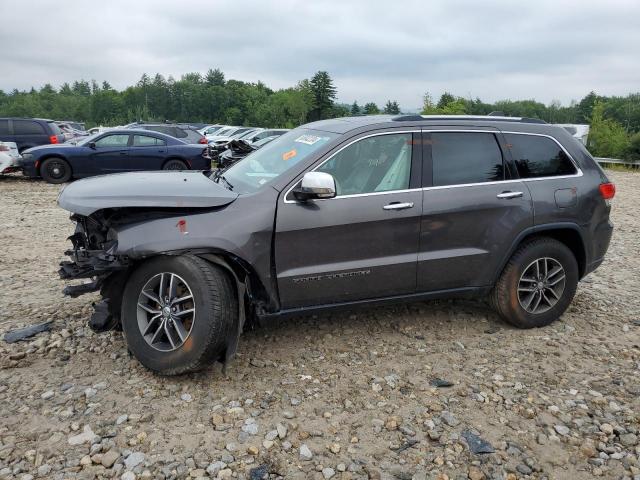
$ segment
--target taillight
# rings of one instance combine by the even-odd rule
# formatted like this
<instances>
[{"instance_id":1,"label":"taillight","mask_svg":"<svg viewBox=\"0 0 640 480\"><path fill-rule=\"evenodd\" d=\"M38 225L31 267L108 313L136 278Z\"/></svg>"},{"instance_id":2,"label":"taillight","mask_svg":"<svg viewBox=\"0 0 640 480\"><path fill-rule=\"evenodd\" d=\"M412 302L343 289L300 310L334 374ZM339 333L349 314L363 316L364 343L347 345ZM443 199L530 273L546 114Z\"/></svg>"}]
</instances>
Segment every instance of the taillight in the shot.
<instances>
[{"instance_id":1,"label":"taillight","mask_svg":"<svg viewBox=\"0 0 640 480\"><path fill-rule=\"evenodd\" d=\"M611 183L603 183L599 185L599 189L603 199L608 200L612 199L615 195L615 184Z\"/></svg>"},{"instance_id":2,"label":"taillight","mask_svg":"<svg viewBox=\"0 0 640 480\"><path fill-rule=\"evenodd\" d=\"M199 143L202 144L206 144L208 143L206 137L202 137L199 139Z\"/></svg>"},{"instance_id":3,"label":"taillight","mask_svg":"<svg viewBox=\"0 0 640 480\"><path fill-rule=\"evenodd\" d=\"M51 135L49 139L51 144L56 144L58 143L58 139L56 135Z\"/></svg>"}]
</instances>

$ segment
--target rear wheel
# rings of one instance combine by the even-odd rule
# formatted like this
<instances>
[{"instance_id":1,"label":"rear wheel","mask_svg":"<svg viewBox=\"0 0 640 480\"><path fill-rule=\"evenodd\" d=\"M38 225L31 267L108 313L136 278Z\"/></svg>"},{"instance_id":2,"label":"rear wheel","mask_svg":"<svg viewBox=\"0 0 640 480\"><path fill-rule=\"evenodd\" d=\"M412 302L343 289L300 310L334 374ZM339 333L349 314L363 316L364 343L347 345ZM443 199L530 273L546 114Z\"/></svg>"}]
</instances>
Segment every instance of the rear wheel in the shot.
<instances>
[{"instance_id":1,"label":"rear wheel","mask_svg":"<svg viewBox=\"0 0 640 480\"><path fill-rule=\"evenodd\" d=\"M53 184L59 184L67 182L71 179L72 172L70 166L67 161L61 158L54 157L45 160L40 167L40 176L47 182Z\"/></svg>"},{"instance_id":2,"label":"rear wheel","mask_svg":"<svg viewBox=\"0 0 640 480\"><path fill-rule=\"evenodd\" d=\"M172 257L158 257L143 264L130 276L124 291L121 316L124 335L131 352L146 367L163 375L176 375L199 370L221 355L225 348L229 331L235 323L238 313L237 304L231 279L222 269L194 256L185 255Z\"/></svg>"},{"instance_id":3,"label":"rear wheel","mask_svg":"<svg viewBox=\"0 0 640 480\"><path fill-rule=\"evenodd\" d=\"M550 324L562 315L573 299L579 278L578 265L574 255L566 245L552 238L538 238L523 245L514 253L501 275L491 295L492 303L502 318L516 327L523 328L541 327Z\"/></svg>"},{"instance_id":4,"label":"rear wheel","mask_svg":"<svg viewBox=\"0 0 640 480\"><path fill-rule=\"evenodd\" d=\"M164 164L163 169L164 170L187 170L188 168L186 164L182 161L181 160L173 159L174 160L169 160Z\"/></svg>"}]
</instances>

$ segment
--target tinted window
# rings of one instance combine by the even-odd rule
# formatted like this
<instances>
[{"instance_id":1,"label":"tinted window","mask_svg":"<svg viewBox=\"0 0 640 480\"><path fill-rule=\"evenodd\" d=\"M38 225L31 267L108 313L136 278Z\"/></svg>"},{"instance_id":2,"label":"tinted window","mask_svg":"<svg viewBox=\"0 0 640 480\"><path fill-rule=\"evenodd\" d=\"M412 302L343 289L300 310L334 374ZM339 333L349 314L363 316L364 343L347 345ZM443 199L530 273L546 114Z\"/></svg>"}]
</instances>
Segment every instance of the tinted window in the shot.
<instances>
[{"instance_id":1,"label":"tinted window","mask_svg":"<svg viewBox=\"0 0 640 480\"><path fill-rule=\"evenodd\" d=\"M116 134L112 135L108 135L99 139L95 143L97 148L109 148L126 147L128 143L129 135L127 134Z\"/></svg>"},{"instance_id":2,"label":"tinted window","mask_svg":"<svg viewBox=\"0 0 640 480\"><path fill-rule=\"evenodd\" d=\"M133 146L136 147L159 146L163 146L167 143L165 141L157 138L143 135L133 135Z\"/></svg>"},{"instance_id":3,"label":"tinted window","mask_svg":"<svg viewBox=\"0 0 640 480\"><path fill-rule=\"evenodd\" d=\"M58 125L53 122L48 122L48 124L51 129L53 134L56 135L61 135L62 133Z\"/></svg>"},{"instance_id":4,"label":"tinted window","mask_svg":"<svg viewBox=\"0 0 640 480\"><path fill-rule=\"evenodd\" d=\"M511 134L505 134L505 138L507 142L507 146L510 150L520 176L522 178L544 177L562 175L571 175L577 173L575 167L563 149L553 140L547 137L531 135Z\"/></svg>"},{"instance_id":5,"label":"tinted window","mask_svg":"<svg viewBox=\"0 0 640 480\"><path fill-rule=\"evenodd\" d=\"M448 132L437 133L432 131L431 136L433 172L433 185L438 186L486 182L504 180L504 170L501 150L494 135L490 133Z\"/></svg>"},{"instance_id":6,"label":"tinted window","mask_svg":"<svg viewBox=\"0 0 640 480\"><path fill-rule=\"evenodd\" d=\"M316 170L332 174L336 182L336 195L346 195L408 189L410 175L412 134L407 134L398 134L380 135L364 139L356 142L343 149Z\"/></svg>"},{"instance_id":7,"label":"tinted window","mask_svg":"<svg viewBox=\"0 0 640 480\"><path fill-rule=\"evenodd\" d=\"M45 134L44 128L37 122L33 121L25 120L13 120L14 132L15 135L41 135Z\"/></svg>"},{"instance_id":8,"label":"tinted window","mask_svg":"<svg viewBox=\"0 0 640 480\"><path fill-rule=\"evenodd\" d=\"M8 125L8 120L0 120L0 135L5 135L9 134Z\"/></svg>"}]
</instances>

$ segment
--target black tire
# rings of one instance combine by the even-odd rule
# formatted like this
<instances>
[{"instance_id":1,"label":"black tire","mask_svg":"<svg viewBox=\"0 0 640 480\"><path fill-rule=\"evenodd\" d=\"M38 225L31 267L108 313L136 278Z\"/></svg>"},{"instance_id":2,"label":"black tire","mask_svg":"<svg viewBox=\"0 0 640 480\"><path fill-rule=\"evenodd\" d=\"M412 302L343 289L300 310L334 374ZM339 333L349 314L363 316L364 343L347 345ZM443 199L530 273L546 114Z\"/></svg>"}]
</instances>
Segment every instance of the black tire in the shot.
<instances>
[{"instance_id":1,"label":"black tire","mask_svg":"<svg viewBox=\"0 0 640 480\"><path fill-rule=\"evenodd\" d=\"M163 170L188 170L188 169L187 165L183 161L176 159L169 159L163 166Z\"/></svg>"},{"instance_id":2,"label":"black tire","mask_svg":"<svg viewBox=\"0 0 640 480\"><path fill-rule=\"evenodd\" d=\"M71 179L72 173L72 169L66 160L58 157L52 157L45 160L40 167L40 175L47 183L56 184L66 183Z\"/></svg>"},{"instance_id":3,"label":"black tire","mask_svg":"<svg viewBox=\"0 0 640 480\"><path fill-rule=\"evenodd\" d=\"M238 309L234 286L228 274L220 268L196 256L184 255L156 257L139 266L129 277L124 292L121 313L123 332L130 351L145 367L162 375L178 375L199 370L220 356L224 352L229 334L237 319ZM193 304L195 312L190 332L183 344L171 351L159 351L148 343L143 336L138 323L138 298L146 283L155 276L164 272L173 273L188 283L194 298Z\"/></svg>"},{"instance_id":4,"label":"black tire","mask_svg":"<svg viewBox=\"0 0 640 480\"><path fill-rule=\"evenodd\" d=\"M491 303L501 317L507 322L519 328L534 328L548 325L559 318L569 306L575 294L579 277L579 270L577 261L571 250L564 244L554 239L547 237L539 237L524 244L517 249L505 267L490 296ZM526 286L520 281L528 267L535 268L535 260L547 258L550 263L556 262L563 268L565 277L562 292L558 294L558 298L552 307L545 299L540 302L547 310L539 313L527 311L525 307L529 298L529 291L519 291L519 285ZM553 298L548 290L544 290L546 298ZM538 293L535 299L544 297ZM534 290L538 285L532 282Z\"/></svg>"}]
</instances>

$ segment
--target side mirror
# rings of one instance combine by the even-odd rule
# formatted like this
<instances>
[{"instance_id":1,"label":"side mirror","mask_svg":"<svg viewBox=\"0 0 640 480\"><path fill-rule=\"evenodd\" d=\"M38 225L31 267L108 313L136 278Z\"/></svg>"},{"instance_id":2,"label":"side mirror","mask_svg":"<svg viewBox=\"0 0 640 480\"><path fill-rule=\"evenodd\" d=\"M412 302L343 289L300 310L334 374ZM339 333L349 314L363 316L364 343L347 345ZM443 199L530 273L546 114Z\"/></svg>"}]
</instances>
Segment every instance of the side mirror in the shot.
<instances>
[{"instance_id":1,"label":"side mirror","mask_svg":"<svg viewBox=\"0 0 640 480\"><path fill-rule=\"evenodd\" d=\"M88 147L92 149L96 149L96 143L94 142L89 142Z\"/></svg>"},{"instance_id":2,"label":"side mirror","mask_svg":"<svg viewBox=\"0 0 640 480\"><path fill-rule=\"evenodd\" d=\"M312 199L328 199L336 196L336 190L335 181L332 175L324 172L317 172L313 171L305 173L300 184L293 189L293 194L296 199L300 201L304 201Z\"/></svg>"}]
</instances>

